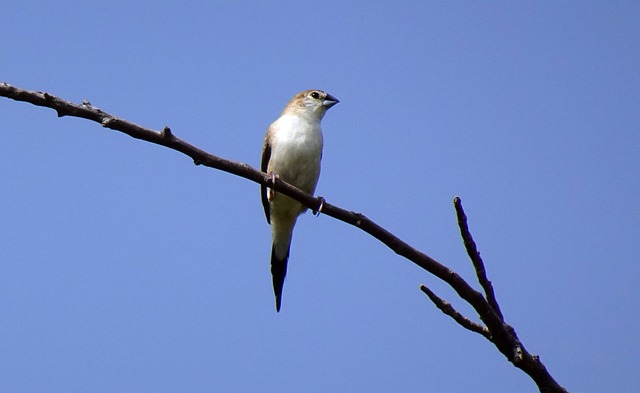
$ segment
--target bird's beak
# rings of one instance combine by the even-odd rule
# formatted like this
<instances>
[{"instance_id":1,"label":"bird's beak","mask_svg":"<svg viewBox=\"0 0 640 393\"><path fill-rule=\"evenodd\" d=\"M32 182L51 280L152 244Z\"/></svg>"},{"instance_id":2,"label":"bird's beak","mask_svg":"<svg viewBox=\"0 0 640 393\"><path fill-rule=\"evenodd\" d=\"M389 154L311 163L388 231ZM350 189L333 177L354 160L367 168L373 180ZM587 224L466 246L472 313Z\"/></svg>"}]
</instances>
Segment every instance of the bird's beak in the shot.
<instances>
[{"instance_id":1,"label":"bird's beak","mask_svg":"<svg viewBox=\"0 0 640 393\"><path fill-rule=\"evenodd\" d=\"M322 104L324 106L328 108L326 109L330 108L336 104L339 103L339 100L329 94L327 94Z\"/></svg>"}]
</instances>

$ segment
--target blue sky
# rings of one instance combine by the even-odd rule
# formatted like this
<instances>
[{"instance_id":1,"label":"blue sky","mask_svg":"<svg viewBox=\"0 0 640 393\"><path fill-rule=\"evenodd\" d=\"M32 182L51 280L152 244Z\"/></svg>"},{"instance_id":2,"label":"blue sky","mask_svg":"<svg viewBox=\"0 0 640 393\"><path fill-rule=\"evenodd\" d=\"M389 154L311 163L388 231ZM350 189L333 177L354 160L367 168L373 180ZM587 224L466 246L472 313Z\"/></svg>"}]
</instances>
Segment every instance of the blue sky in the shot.
<instances>
[{"instance_id":1,"label":"blue sky","mask_svg":"<svg viewBox=\"0 0 640 393\"><path fill-rule=\"evenodd\" d=\"M539 355L554 377L572 392L630 391L638 385L640 270L636 256L640 237L640 159L640 2L396 2L390 5L355 2L63 2L3 3L0 80L23 88L45 91L78 103L85 99L104 110L152 129L170 126L176 135L214 154L258 167L264 132L293 94L308 88L321 88L342 100L324 118L325 151L317 193L333 204L363 213L473 282L473 273L459 237L451 200L460 195L507 321L514 326L528 350ZM53 111L0 98L0 390L10 392L370 391L538 391L530 379L507 362L488 341L461 328L437 310L418 289L423 282L475 320L475 315L444 285L359 231L325 216L303 215L296 226L281 314L275 313L269 269L270 229L264 218L257 185L221 172L197 166L179 153L133 139L82 119L57 118Z\"/></svg>"}]
</instances>

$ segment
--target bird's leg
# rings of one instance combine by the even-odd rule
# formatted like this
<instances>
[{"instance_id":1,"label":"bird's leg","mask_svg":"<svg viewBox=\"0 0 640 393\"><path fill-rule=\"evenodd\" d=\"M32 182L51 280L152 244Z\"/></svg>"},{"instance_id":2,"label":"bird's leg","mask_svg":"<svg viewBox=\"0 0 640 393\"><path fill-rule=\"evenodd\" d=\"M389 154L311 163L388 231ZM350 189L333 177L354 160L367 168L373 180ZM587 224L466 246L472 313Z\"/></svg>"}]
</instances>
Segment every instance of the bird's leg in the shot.
<instances>
[{"instance_id":1,"label":"bird's leg","mask_svg":"<svg viewBox=\"0 0 640 393\"><path fill-rule=\"evenodd\" d=\"M319 196L316 198L320 200L320 204L317 211L315 210L312 211L313 214L317 216L321 213L325 203L325 199L321 196Z\"/></svg>"},{"instance_id":2,"label":"bird's leg","mask_svg":"<svg viewBox=\"0 0 640 393\"><path fill-rule=\"evenodd\" d=\"M267 176L267 180L271 180L273 186L275 186L276 180L280 178L279 177L278 175L272 172L269 172ZM274 188L269 188L268 191L268 199L270 202L274 198L276 193Z\"/></svg>"}]
</instances>

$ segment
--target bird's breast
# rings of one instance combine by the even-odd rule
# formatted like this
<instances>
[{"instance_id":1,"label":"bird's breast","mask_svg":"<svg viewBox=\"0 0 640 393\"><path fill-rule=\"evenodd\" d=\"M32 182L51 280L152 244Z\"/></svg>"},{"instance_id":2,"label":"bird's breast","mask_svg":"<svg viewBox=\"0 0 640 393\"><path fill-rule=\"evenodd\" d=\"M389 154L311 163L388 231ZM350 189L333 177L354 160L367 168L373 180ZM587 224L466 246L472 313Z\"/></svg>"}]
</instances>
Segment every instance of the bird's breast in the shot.
<instances>
[{"instance_id":1,"label":"bird's breast","mask_svg":"<svg viewBox=\"0 0 640 393\"><path fill-rule=\"evenodd\" d=\"M269 170L278 175L282 179L309 193L313 193L320 173L320 163L322 154L323 138L319 122L310 122L295 116L282 116L275 125L278 129L272 142L272 147Z\"/></svg>"}]
</instances>

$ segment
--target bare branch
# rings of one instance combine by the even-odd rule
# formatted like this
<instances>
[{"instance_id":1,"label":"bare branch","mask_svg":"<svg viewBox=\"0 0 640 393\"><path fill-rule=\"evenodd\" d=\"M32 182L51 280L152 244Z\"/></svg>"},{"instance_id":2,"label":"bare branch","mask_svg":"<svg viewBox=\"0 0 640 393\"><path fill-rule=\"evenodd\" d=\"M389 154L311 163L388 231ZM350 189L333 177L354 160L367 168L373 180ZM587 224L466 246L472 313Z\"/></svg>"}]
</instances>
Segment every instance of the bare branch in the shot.
<instances>
[{"instance_id":1,"label":"bare branch","mask_svg":"<svg viewBox=\"0 0 640 393\"><path fill-rule=\"evenodd\" d=\"M107 113L92 106L87 100L82 104L75 104L44 92L28 91L0 82L0 95L18 101L28 102L38 106L48 107L55 110L59 117L68 116L84 118L98 123L107 128L122 132L132 137L167 147L189 156L196 165L202 165L221 170L269 187L298 201L313 211L318 211L359 228L377 239L394 251L449 284L457 294L474 308L490 333L489 339L515 366L521 369L533 379L541 392L566 392L553 378L538 359L527 352L519 340L513 328L505 323L492 305L487 302L481 293L473 289L460 275L424 253L414 248L362 214L346 210L330 204L320 197L316 198L281 180L274 183L270 176L245 164L224 159L208 153L178 138L167 127L161 132L145 128Z\"/></svg>"},{"instance_id":2,"label":"bare branch","mask_svg":"<svg viewBox=\"0 0 640 393\"><path fill-rule=\"evenodd\" d=\"M491 340L491 336L487 328L469 319L456 310L450 303L444 300L439 297L425 285L421 285L420 288L441 311L452 318L463 327L469 330L480 334L489 340Z\"/></svg>"},{"instance_id":3,"label":"bare branch","mask_svg":"<svg viewBox=\"0 0 640 393\"><path fill-rule=\"evenodd\" d=\"M477 278L483 289L487 300L490 305L499 318L504 322L504 318L494 294L492 284L487 277L483 261L469 230L467 222L467 218L462 206L461 199L458 197L454 197L454 204L458 220L458 223L465 247L476 271Z\"/></svg>"}]
</instances>

